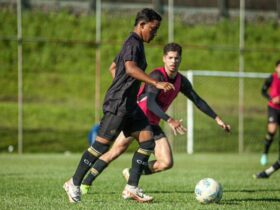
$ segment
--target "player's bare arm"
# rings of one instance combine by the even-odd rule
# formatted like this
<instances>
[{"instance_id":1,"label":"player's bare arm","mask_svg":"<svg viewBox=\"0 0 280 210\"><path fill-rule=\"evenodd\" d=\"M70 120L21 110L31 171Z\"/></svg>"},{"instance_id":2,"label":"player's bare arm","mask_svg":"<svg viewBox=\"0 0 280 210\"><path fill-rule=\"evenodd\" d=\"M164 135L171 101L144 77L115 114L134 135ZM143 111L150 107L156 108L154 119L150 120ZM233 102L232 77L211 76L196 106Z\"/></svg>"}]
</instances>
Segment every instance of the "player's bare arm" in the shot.
<instances>
[{"instance_id":1,"label":"player's bare arm","mask_svg":"<svg viewBox=\"0 0 280 210\"><path fill-rule=\"evenodd\" d=\"M161 89L165 91L174 90L175 88L173 84L166 82L159 82L151 78L139 68L135 62L131 61L127 61L125 64L126 69L126 73L130 76L136 79L146 83L152 85L158 89Z\"/></svg>"}]
</instances>

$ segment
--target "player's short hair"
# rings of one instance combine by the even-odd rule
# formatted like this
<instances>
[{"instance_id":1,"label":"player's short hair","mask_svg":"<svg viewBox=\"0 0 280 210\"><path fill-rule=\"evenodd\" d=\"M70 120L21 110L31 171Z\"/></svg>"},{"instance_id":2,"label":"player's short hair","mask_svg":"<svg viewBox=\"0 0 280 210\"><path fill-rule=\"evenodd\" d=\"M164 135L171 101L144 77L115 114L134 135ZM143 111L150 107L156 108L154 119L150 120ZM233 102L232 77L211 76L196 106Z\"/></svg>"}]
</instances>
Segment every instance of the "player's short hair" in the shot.
<instances>
[{"instance_id":1,"label":"player's short hair","mask_svg":"<svg viewBox=\"0 0 280 210\"><path fill-rule=\"evenodd\" d=\"M181 57L182 52L182 48L179 44L175 43L169 43L165 45L163 51L163 52L165 56L168 52L173 51L174 51L178 52L178 53Z\"/></svg>"},{"instance_id":2,"label":"player's short hair","mask_svg":"<svg viewBox=\"0 0 280 210\"><path fill-rule=\"evenodd\" d=\"M155 11L152 9L149 8L145 8L143 9L137 13L135 20L134 26L138 26L137 25L140 21L149 22L153 22L151 21L156 20L161 21L162 19L160 15Z\"/></svg>"},{"instance_id":3,"label":"player's short hair","mask_svg":"<svg viewBox=\"0 0 280 210\"><path fill-rule=\"evenodd\" d=\"M276 67L280 64L280 60L277 60L275 64Z\"/></svg>"}]
</instances>

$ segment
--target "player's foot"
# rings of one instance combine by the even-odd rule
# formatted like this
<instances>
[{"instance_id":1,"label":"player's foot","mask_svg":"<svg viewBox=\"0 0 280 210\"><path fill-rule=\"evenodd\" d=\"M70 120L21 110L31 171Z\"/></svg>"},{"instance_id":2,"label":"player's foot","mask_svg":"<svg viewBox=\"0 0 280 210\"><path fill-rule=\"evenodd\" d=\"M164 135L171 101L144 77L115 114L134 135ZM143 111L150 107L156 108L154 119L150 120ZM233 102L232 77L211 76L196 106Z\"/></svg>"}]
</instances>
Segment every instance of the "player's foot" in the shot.
<instances>
[{"instance_id":1,"label":"player's foot","mask_svg":"<svg viewBox=\"0 0 280 210\"><path fill-rule=\"evenodd\" d=\"M253 175L254 178L257 179L265 179L269 178L269 174L268 176L264 171Z\"/></svg>"},{"instance_id":2,"label":"player's foot","mask_svg":"<svg viewBox=\"0 0 280 210\"><path fill-rule=\"evenodd\" d=\"M88 193L90 189L91 186L89 185L82 184L80 187L81 194L84 195Z\"/></svg>"},{"instance_id":3,"label":"player's foot","mask_svg":"<svg viewBox=\"0 0 280 210\"><path fill-rule=\"evenodd\" d=\"M260 164L262 165L266 165L268 163L268 159L267 154L265 154L263 153L260 160Z\"/></svg>"},{"instance_id":4,"label":"player's foot","mask_svg":"<svg viewBox=\"0 0 280 210\"><path fill-rule=\"evenodd\" d=\"M80 188L79 186L75 186L73 183L72 177L71 179L64 183L63 187L67 194L69 199L70 203L76 203L81 201L81 195Z\"/></svg>"},{"instance_id":5,"label":"player's foot","mask_svg":"<svg viewBox=\"0 0 280 210\"><path fill-rule=\"evenodd\" d=\"M128 182L130 174L129 168L125 168L122 172L124 179L125 177L126 182Z\"/></svg>"},{"instance_id":6,"label":"player's foot","mask_svg":"<svg viewBox=\"0 0 280 210\"><path fill-rule=\"evenodd\" d=\"M148 195L144 194L143 190L141 190L137 187L129 186L131 185L126 185L126 186L122 193L122 197L125 199L132 199L138 202L144 203L149 202L151 202L153 199L154 198Z\"/></svg>"}]
</instances>

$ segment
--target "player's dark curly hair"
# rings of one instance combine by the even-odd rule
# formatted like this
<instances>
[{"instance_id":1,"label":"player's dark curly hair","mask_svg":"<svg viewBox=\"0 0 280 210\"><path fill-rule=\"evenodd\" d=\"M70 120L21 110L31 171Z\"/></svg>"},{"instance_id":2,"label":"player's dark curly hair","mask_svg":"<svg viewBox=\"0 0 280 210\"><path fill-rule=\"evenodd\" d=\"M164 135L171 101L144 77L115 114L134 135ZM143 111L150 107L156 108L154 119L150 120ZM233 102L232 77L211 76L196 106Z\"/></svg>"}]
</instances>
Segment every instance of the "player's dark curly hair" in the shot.
<instances>
[{"instance_id":1,"label":"player's dark curly hair","mask_svg":"<svg viewBox=\"0 0 280 210\"><path fill-rule=\"evenodd\" d=\"M153 9L147 8L145 8L143 9L137 13L137 17L136 15L134 26L138 26L136 25L141 21L150 22L154 20L156 20L161 21L162 19L160 15L155 11Z\"/></svg>"},{"instance_id":2,"label":"player's dark curly hair","mask_svg":"<svg viewBox=\"0 0 280 210\"><path fill-rule=\"evenodd\" d=\"M182 53L182 48L179 44L175 43L169 43L167 44L166 44L163 50L164 55L165 55L169 52L171 51L175 51L179 53L180 57Z\"/></svg>"},{"instance_id":3,"label":"player's dark curly hair","mask_svg":"<svg viewBox=\"0 0 280 210\"><path fill-rule=\"evenodd\" d=\"M280 64L280 60L277 60L275 64L276 67Z\"/></svg>"}]
</instances>

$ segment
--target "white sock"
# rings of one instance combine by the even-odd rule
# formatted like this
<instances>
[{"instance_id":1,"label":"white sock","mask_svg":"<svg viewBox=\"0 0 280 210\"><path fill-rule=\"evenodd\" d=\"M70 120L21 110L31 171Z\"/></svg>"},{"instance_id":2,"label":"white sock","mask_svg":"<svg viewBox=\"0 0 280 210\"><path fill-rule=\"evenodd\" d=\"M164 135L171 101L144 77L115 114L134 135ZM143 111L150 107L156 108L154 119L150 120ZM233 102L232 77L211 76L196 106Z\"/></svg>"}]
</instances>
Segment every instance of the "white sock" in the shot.
<instances>
[{"instance_id":1,"label":"white sock","mask_svg":"<svg viewBox=\"0 0 280 210\"><path fill-rule=\"evenodd\" d=\"M266 172L265 173L269 176L275 171L275 170L273 166L272 166L264 171Z\"/></svg>"},{"instance_id":2,"label":"white sock","mask_svg":"<svg viewBox=\"0 0 280 210\"><path fill-rule=\"evenodd\" d=\"M127 184L126 184L126 188L131 189L136 189L138 187L134 186L131 185Z\"/></svg>"}]
</instances>

